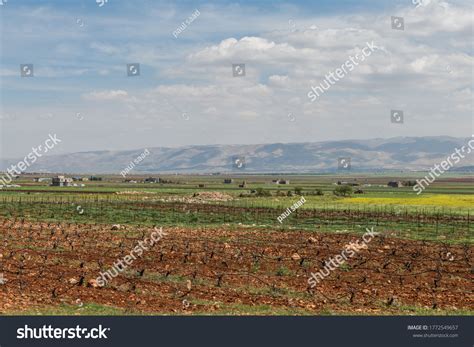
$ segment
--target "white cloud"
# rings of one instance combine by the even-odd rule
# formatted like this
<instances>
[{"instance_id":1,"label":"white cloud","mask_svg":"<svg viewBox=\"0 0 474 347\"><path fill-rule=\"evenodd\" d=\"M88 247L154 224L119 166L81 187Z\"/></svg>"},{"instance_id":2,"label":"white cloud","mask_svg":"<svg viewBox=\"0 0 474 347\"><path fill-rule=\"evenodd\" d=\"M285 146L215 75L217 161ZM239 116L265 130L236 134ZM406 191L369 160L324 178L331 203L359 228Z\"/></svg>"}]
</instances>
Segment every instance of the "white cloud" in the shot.
<instances>
[{"instance_id":1,"label":"white cloud","mask_svg":"<svg viewBox=\"0 0 474 347\"><path fill-rule=\"evenodd\" d=\"M123 53L123 50L119 47L109 44L107 44L99 42L93 42L90 44L90 48L95 50L99 52L100 53L108 55L115 55Z\"/></svg>"},{"instance_id":2,"label":"white cloud","mask_svg":"<svg viewBox=\"0 0 474 347\"><path fill-rule=\"evenodd\" d=\"M273 75L269 77L269 83L273 85L281 87L286 85L288 83L289 79L289 77L285 75Z\"/></svg>"},{"instance_id":3,"label":"white cloud","mask_svg":"<svg viewBox=\"0 0 474 347\"><path fill-rule=\"evenodd\" d=\"M453 47L464 39L463 25L452 29L449 47L438 45L436 23L426 19L426 24L434 27L423 29L434 34L430 38L426 33L394 32L390 27L390 16L385 14L370 19L368 15L328 17L318 23L317 28L291 31L272 31L260 36L229 37L209 46L198 48L187 56L186 63L170 69L170 76L193 77L201 82L162 85L137 98L137 112L173 122L180 111L184 110L204 125L220 119L221 123L213 124L217 143L231 141L228 131L237 131L234 121L254 122L254 128L263 128L271 123L275 141L282 137L293 141L306 139L344 137L344 132L351 128L350 136L366 137L403 135L390 128L387 115L392 107L405 108L408 117L413 116L410 128L404 128L405 135L415 135L421 127L434 135L441 134L459 135L467 116L459 115L459 126L449 126L449 110L460 110L453 99L447 99L447 95L466 88L471 83L470 75L462 72L469 71L473 57ZM347 60L349 56L359 53L366 43L373 41L379 49L336 85L315 104L309 104L306 95L309 87L321 81L329 71L333 71ZM420 10L410 6L402 13L413 13L414 23L440 9ZM247 76L243 78L232 78L231 63L245 63ZM305 122L297 138L288 128L287 116L290 112L296 116L296 121L291 124L295 128ZM446 12L445 16L456 16L464 10L457 8ZM248 133L242 130L246 135L244 142L259 142ZM439 118L439 122L431 122L434 113L447 115ZM445 107L440 109L435 100L441 100ZM271 140L272 134L264 136ZM452 66L448 72L446 66Z\"/></svg>"},{"instance_id":4,"label":"white cloud","mask_svg":"<svg viewBox=\"0 0 474 347\"><path fill-rule=\"evenodd\" d=\"M100 101L111 100L123 100L127 98L128 97L128 93L126 91L122 90L108 90L104 91L95 91L85 94L81 96L86 100Z\"/></svg>"},{"instance_id":5,"label":"white cloud","mask_svg":"<svg viewBox=\"0 0 474 347\"><path fill-rule=\"evenodd\" d=\"M117 147L136 147L142 145L172 145L206 143L255 143L263 140L285 142L398 136L441 135L463 136L469 129L472 110L472 6L469 2L425 0L425 6L416 7L408 0L404 6L351 13L306 13L305 6L282 5L282 12L270 11L263 13L251 5L204 5L199 8L201 15L178 41L170 33L193 11L183 10L172 4L161 5L150 1L139 14L111 15L104 11L86 18L86 29L75 26L77 14L61 13L59 9L39 9L35 11L59 26L50 31L44 18L20 15L19 30L6 32L2 40L7 42L5 53L9 63L0 67L5 89L12 94L18 92L66 94L65 100L99 124L103 122L111 133L128 133L129 144L115 143ZM312 104L306 96L310 86L319 84L327 73L337 68L372 40L379 49ZM34 43L36 48L35 79L19 79L19 61L30 52ZM405 126L393 127L389 122L390 108L405 109L406 121ZM141 63L141 76L127 79L124 65L131 62ZM30 111L17 112L18 105L9 104L5 112L23 115L36 114L37 105L29 98ZM136 136L129 124L139 118L151 131ZM391 15L404 16L405 31L391 30ZM233 63L246 63L246 77L234 78L231 69ZM47 113L62 114L53 102L46 106ZM89 144L101 148L102 142L93 138ZM296 118L292 123L288 119L289 112ZM182 112L189 114L189 120L183 120ZM45 84L41 77L52 77ZM115 140L112 135L109 139L113 148ZM92 103L86 101L122 101ZM289 17L295 25L289 26ZM117 121L109 124L112 117Z\"/></svg>"},{"instance_id":6,"label":"white cloud","mask_svg":"<svg viewBox=\"0 0 474 347\"><path fill-rule=\"evenodd\" d=\"M270 59L276 56L283 57L291 57L295 50L295 49L286 43L281 44L277 44L264 38L258 37L244 37L239 40L232 38L225 39L218 44L204 49L189 56L189 60L192 62L212 62L227 61L230 59L245 59L248 61Z\"/></svg>"}]
</instances>

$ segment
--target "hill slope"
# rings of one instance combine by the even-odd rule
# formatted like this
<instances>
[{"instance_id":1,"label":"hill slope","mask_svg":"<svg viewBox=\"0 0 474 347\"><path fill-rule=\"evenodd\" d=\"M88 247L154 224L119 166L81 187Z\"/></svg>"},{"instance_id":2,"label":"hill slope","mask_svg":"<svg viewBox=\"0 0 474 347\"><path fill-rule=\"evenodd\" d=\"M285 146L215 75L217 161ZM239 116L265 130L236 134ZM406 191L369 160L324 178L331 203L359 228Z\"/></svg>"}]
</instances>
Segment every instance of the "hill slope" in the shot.
<instances>
[{"instance_id":1,"label":"hill slope","mask_svg":"<svg viewBox=\"0 0 474 347\"><path fill-rule=\"evenodd\" d=\"M437 137L397 137L399 138L383 139L335 141L309 143L282 143L247 145L210 145L173 148L160 147L148 148L150 154L134 169L133 173L172 172L187 172L191 173L240 171L251 172L328 172L337 170L339 157L351 157L352 171L406 170L422 170L442 161L456 149L468 144L468 138ZM36 171L74 173L119 173L144 151L144 149L123 151L104 151L82 152L63 155L54 155L40 158L28 171ZM473 159L472 153L456 166L457 170L464 167L472 169ZM240 169L233 166L234 157L243 157L246 165ZM3 170L19 160L4 160L1 166Z\"/></svg>"}]
</instances>

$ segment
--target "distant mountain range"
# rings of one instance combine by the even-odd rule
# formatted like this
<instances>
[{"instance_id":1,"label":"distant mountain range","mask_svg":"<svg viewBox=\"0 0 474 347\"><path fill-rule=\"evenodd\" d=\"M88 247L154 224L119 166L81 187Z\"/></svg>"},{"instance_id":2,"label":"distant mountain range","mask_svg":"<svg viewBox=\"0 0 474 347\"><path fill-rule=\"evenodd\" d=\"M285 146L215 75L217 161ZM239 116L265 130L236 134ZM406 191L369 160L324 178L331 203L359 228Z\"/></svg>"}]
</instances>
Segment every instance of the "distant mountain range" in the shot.
<instances>
[{"instance_id":1,"label":"distant mountain range","mask_svg":"<svg viewBox=\"0 0 474 347\"><path fill-rule=\"evenodd\" d=\"M426 170L445 159L454 152L455 148L466 146L470 138L441 137L400 137L385 139L330 141L310 143L283 143L244 145L200 145L175 148L157 147L148 147L149 154L140 163L135 165L130 174L163 173L194 173L229 172L276 173L280 172L293 173L321 173L338 171L338 158L350 158L351 170L361 172ZM121 151L97 151L45 156L41 158L29 168L27 172L84 173L112 173L119 174L135 159L143 153L145 149ZM472 154L461 161L453 170L460 171L474 171L474 164ZM4 170L12 164L16 164L20 159L2 160L0 168Z\"/></svg>"}]
</instances>

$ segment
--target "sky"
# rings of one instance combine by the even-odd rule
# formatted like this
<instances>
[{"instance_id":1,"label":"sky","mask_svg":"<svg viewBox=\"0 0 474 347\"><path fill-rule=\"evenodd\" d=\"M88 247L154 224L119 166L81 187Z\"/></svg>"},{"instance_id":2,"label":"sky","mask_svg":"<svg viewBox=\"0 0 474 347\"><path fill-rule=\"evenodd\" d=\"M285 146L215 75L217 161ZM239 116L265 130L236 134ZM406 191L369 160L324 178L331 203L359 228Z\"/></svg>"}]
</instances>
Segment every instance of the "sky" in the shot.
<instances>
[{"instance_id":1,"label":"sky","mask_svg":"<svg viewBox=\"0 0 474 347\"><path fill-rule=\"evenodd\" d=\"M80 0L76 1L0 0L0 55L0 158L22 157L54 133L61 141L51 154L103 150L121 150L141 148L215 144L249 144L283 142L314 142L332 140L386 138L401 136L439 136L470 137L473 133L473 4L466 0L320 1L171 1ZM319 86L328 76L369 44L375 47L372 53L342 76L314 101L308 96L312 86ZM21 77L20 64L33 64L33 77ZM404 18L404 30L392 29L392 16ZM245 64L245 76L234 76L233 64ZM128 77L126 65L139 63L139 73ZM403 111L403 123L393 122L392 110Z\"/></svg>"}]
</instances>

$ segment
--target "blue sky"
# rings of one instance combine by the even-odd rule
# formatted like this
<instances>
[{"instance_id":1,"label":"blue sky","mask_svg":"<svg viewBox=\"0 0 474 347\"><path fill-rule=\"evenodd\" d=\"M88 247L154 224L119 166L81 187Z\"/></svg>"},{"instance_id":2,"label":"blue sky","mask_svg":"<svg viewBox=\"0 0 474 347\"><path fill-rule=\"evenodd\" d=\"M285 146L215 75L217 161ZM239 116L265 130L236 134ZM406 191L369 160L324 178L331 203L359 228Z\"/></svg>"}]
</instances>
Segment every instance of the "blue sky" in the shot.
<instances>
[{"instance_id":1,"label":"blue sky","mask_svg":"<svg viewBox=\"0 0 474 347\"><path fill-rule=\"evenodd\" d=\"M177 2L108 0L102 7L94 0L67 1L9 0L0 7L1 25L1 98L0 111L1 157L23 156L53 132L64 140L57 153L109 149L128 149L159 146L173 147L191 144L297 142L376 137L446 135L463 137L472 135L472 6L466 1L420 0L420 7L409 1L183 1ZM306 96L310 90L371 40L379 48L372 56L333 86L314 103ZM390 121L391 109L404 109L406 123L394 125ZM246 64L246 76L233 78L231 69L233 62ZM20 78L20 64L34 64L34 78ZM126 63L140 63L140 76L126 77ZM402 16L405 21L405 31L391 29L391 16ZM172 34L197 9L200 14L176 37Z\"/></svg>"}]
</instances>

